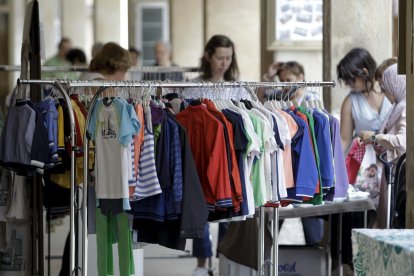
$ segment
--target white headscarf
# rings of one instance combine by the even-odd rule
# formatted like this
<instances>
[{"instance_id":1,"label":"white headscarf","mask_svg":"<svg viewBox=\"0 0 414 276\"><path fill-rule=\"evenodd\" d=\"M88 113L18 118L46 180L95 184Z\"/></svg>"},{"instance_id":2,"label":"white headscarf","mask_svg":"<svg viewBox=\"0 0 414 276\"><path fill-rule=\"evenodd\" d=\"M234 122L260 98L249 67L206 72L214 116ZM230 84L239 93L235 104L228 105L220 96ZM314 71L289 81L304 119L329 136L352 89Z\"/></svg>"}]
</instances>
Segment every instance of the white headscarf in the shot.
<instances>
[{"instance_id":1,"label":"white headscarf","mask_svg":"<svg viewBox=\"0 0 414 276\"><path fill-rule=\"evenodd\" d=\"M383 85L383 89L389 93L395 98L395 102L387 117L387 120L384 121L379 131L381 134L389 130L398 120L403 112L406 108L406 75L398 75L397 70L397 64L393 64L385 70L382 79Z\"/></svg>"}]
</instances>

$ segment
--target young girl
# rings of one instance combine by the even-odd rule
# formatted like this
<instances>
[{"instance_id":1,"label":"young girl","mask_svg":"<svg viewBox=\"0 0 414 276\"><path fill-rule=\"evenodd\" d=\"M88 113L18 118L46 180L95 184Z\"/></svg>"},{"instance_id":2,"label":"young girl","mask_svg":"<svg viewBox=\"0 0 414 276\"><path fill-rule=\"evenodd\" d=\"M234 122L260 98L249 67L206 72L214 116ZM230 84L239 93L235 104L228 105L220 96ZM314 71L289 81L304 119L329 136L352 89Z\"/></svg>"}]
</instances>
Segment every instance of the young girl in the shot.
<instances>
[{"instance_id":1,"label":"young girl","mask_svg":"<svg viewBox=\"0 0 414 276\"><path fill-rule=\"evenodd\" d=\"M284 82L301 82L305 81L305 73L303 65L295 61L289 61L287 62L275 62L270 65L267 72L263 77L263 80L268 82L273 81L277 74L279 81ZM293 87L291 88L286 88L280 94L280 91L267 90L266 93L268 98L272 98L274 97L279 100L287 99L285 100L297 101L299 105L304 100L320 100L315 90L309 88L303 87L297 88Z\"/></svg>"},{"instance_id":2,"label":"young girl","mask_svg":"<svg viewBox=\"0 0 414 276\"><path fill-rule=\"evenodd\" d=\"M337 71L338 79L351 88L351 92L345 99L341 108L341 132L342 144L344 151L347 151L353 137L362 131L378 131L392 105L380 90L379 85L376 85L375 77L376 63L368 51L362 48L355 48L348 52L337 66Z\"/></svg>"}]
</instances>

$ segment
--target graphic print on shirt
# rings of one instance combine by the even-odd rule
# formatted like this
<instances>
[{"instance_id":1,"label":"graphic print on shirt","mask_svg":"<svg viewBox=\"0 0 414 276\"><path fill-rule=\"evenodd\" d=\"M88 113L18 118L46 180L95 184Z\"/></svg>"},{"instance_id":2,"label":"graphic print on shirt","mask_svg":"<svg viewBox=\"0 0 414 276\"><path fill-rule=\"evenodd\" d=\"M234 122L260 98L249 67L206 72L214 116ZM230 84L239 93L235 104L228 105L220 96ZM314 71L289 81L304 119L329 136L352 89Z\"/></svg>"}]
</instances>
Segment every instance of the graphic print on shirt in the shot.
<instances>
[{"instance_id":1,"label":"graphic print on shirt","mask_svg":"<svg viewBox=\"0 0 414 276\"><path fill-rule=\"evenodd\" d=\"M110 117L112 116L111 113L105 113L100 119L100 123L102 139L116 139L117 137L115 129L114 120L114 119Z\"/></svg>"}]
</instances>

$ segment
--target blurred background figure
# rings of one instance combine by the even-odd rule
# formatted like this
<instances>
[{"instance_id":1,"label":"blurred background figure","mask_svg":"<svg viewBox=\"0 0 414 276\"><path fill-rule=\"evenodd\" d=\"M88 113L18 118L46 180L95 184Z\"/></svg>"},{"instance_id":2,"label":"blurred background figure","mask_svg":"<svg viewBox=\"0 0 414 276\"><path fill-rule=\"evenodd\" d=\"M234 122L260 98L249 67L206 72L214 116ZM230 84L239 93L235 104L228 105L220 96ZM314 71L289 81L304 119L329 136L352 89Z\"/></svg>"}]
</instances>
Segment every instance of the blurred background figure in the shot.
<instances>
[{"instance_id":1,"label":"blurred background figure","mask_svg":"<svg viewBox=\"0 0 414 276\"><path fill-rule=\"evenodd\" d=\"M172 62L171 55L171 46L169 43L162 41L157 41L154 46L154 50L156 61L154 65L156 66L165 67L178 66Z\"/></svg>"},{"instance_id":2,"label":"blurred background figure","mask_svg":"<svg viewBox=\"0 0 414 276\"><path fill-rule=\"evenodd\" d=\"M158 80L163 81L168 80L179 81L183 80L183 73L179 71L181 69L173 67L177 67L179 66L172 61L171 52L171 44L167 42L163 41L157 41L154 45L155 62L153 66L157 66L159 68L153 72L145 73L143 77L144 80Z\"/></svg>"},{"instance_id":3,"label":"blurred background figure","mask_svg":"<svg viewBox=\"0 0 414 276\"><path fill-rule=\"evenodd\" d=\"M92 47L91 52L91 58L94 58L97 53L101 50L104 44L101 42L95 42Z\"/></svg>"},{"instance_id":4,"label":"blurred background figure","mask_svg":"<svg viewBox=\"0 0 414 276\"><path fill-rule=\"evenodd\" d=\"M131 61L130 56L128 51L117 44L113 42L110 42L105 44L102 48L94 57L91 61L89 68L90 74L88 79L97 80L125 80L128 69L131 67Z\"/></svg>"},{"instance_id":5,"label":"blurred background figure","mask_svg":"<svg viewBox=\"0 0 414 276\"><path fill-rule=\"evenodd\" d=\"M67 53L71 50L72 46L71 40L69 38L63 37L59 43L58 46L58 51L54 56L50 58L45 61L44 66L70 66L71 64L66 58ZM42 78L51 78L66 79L68 74L66 73L68 72L59 71L55 71L57 72L43 72L42 74Z\"/></svg>"},{"instance_id":6,"label":"blurred background figure","mask_svg":"<svg viewBox=\"0 0 414 276\"><path fill-rule=\"evenodd\" d=\"M73 48L75 49L71 49L66 55L66 59L70 62L71 65L78 66L83 66L87 65L86 56L83 50L77 48Z\"/></svg>"},{"instance_id":7,"label":"blurred background figure","mask_svg":"<svg viewBox=\"0 0 414 276\"><path fill-rule=\"evenodd\" d=\"M137 70L141 68L140 59L141 54L139 50L134 47L130 47L129 50L128 49L131 59L131 65L132 67L130 71L129 72L129 79L134 81L138 81L142 79L142 77L141 72L135 70Z\"/></svg>"},{"instance_id":8,"label":"blurred background figure","mask_svg":"<svg viewBox=\"0 0 414 276\"><path fill-rule=\"evenodd\" d=\"M86 56L83 50L77 48L73 48L75 49L72 49L67 53L66 58L70 63L73 66L85 66L89 65L87 63ZM81 72L70 72L68 76L66 77L69 79L79 79L81 75Z\"/></svg>"}]
</instances>

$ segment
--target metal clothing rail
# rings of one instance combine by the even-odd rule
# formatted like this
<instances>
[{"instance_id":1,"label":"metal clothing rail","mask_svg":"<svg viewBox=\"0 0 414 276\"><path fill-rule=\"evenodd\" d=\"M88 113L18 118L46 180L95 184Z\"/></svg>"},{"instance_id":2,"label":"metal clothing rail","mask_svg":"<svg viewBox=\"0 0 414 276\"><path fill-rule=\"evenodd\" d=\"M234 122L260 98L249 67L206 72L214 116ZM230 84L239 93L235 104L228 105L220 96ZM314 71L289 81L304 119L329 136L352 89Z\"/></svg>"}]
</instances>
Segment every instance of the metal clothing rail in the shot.
<instances>
[{"instance_id":1,"label":"metal clothing rail","mask_svg":"<svg viewBox=\"0 0 414 276\"><path fill-rule=\"evenodd\" d=\"M239 87L250 88L265 88L288 87L333 87L336 85L334 81L286 82L248 82L244 81L226 82L170 82L148 81L102 81L98 80L86 81L79 81L27 80L18 80L18 84L30 84L34 83L47 84L51 84L60 83L60 86L63 90L63 85L67 88L81 87L88 88L94 87L98 89L93 98L86 119L85 127L87 128L94 105L105 89L110 88L124 87L125 88L139 87L152 89L153 88L235 88ZM87 249L88 245L87 236L87 204L88 163L89 143L90 137L85 129L84 142L84 184L82 206L83 221L82 236L82 271L85 276L87 272ZM264 231L265 227L264 220L264 207L259 207L259 214L260 218L259 229L258 261L258 276L264 275ZM273 218L273 234L274 234L272 255L273 263L271 271L273 275L278 275L278 246L277 241L278 223L278 209L276 207ZM246 90L251 94L253 99L257 101L257 96L249 89ZM143 95L148 92L138 91Z\"/></svg>"},{"instance_id":2,"label":"metal clothing rail","mask_svg":"<svg viewBox=\"0 0 414 276\"><path fill-rule=\"evenodd\" d=\"M73 275L75 268L75 227L74 223L75 205L75 199L74 195L75 191L75 159L76 143L75 145L76 138L74 110L70 99L65 89L59 81L45 82L34 81L30 80L26 80L25 82L20 82L18 79L17 85L19 86L23 84L47 84L55 86L57 89L57 91L63 98L68 107L69 112L70 126L71 153L71 162L70 185L71 195L70 200L71 204L70 209L70 274L68 275ZM43 235L43 233L39 233L39 235Z\"/></svg>"},{"instance_id":3,"label":"metal clothing rail","mask_svg":"<svg viewBox=\"0 0 414 276\"><path fill-rule=\"evenodd\" d=\"M206 81L202 82L180 82L142 81L112 81L90 80L60 80L61 83L66 85L68 88L73 87L129 87L172 88L230 88L242 87L259 88L297 87L333 87L336 85L335 81L313 81L291 82L261 82L245 81L223 82L210 82ZM55 80L18 80L18 83L27 84L31 83L54 84Z\"/></svg>"}]
</instances>

